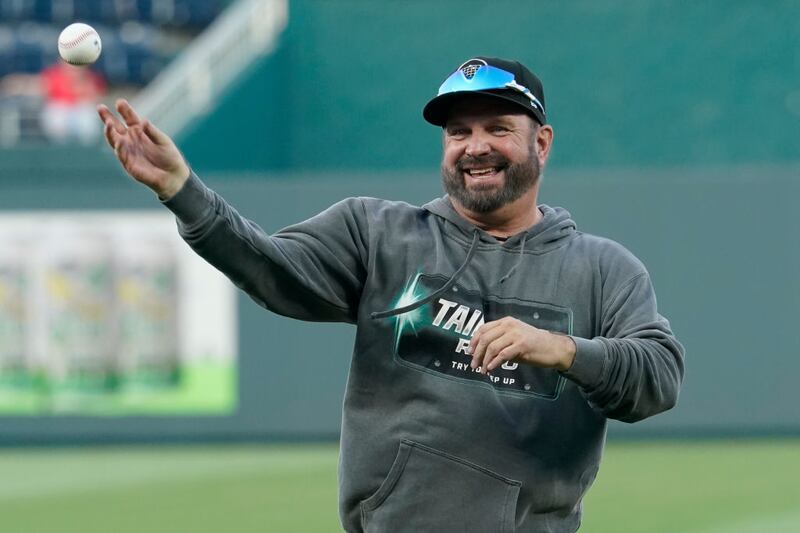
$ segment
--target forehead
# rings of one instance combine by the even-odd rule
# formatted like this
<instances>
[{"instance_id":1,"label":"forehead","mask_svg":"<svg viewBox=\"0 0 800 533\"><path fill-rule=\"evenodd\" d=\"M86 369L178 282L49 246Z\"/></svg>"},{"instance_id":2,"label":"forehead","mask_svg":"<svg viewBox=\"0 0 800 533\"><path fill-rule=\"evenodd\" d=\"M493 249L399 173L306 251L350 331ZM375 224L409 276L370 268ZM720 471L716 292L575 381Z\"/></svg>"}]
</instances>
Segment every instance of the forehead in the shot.
<instances>
[{"instance_id":1,"label":"forehead","mask_svg":"<svg viewBox=\"0 0 800 533\"><path fill-rule=\"evenodd\" d=\"M517 122L529 122L528 115L517 105L502 99L478 93L461 96L450 108L446 124L478 120L502 119Z\"/></svg>"}]
</instances>

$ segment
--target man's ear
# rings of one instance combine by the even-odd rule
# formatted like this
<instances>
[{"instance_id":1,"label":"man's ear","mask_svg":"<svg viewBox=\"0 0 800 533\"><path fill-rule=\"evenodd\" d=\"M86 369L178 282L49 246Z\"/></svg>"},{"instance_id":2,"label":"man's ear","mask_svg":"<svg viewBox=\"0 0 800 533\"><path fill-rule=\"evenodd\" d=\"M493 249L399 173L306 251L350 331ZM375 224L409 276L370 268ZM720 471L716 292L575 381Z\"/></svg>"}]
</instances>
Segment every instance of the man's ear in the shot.
<instances>
[{"instance_id":1,"label":"man's ear","mask_svg":"<svg viewBox=\"0 0 800 533\"><path fill-rule=\"evenodd\" d=\"M544 166L549 156L552 145L554 133L553 129L550 125L546 124L537 127L534 140L536 147L536 152L541 166Z\"/></svg>"}]
</instances>

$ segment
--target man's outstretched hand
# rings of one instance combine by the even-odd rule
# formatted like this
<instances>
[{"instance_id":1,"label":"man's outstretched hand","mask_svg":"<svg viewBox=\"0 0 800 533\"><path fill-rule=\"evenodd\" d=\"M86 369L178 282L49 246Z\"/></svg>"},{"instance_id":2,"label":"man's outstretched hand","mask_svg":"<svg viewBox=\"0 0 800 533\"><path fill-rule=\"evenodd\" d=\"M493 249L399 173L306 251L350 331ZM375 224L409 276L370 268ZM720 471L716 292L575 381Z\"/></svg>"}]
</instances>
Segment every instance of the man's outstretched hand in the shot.
<instances>
[{"instance_id":1,"label":"man's outstretched hand","mask_svg":"<svg viewBox=\"0 0 800 533\"><path fill-rule=\"evenodd\" d=\"M106 105L99 105L97 109L104 124L104 132L107 142L111 146L126 172L136 180L151 188L163 200L169 199L179 191L190 175L190 170L183 157L172 140L146 119L141 119L125 99L116 100L116 108L124 122L120 121Z\"/></svg>"}]
</instances>

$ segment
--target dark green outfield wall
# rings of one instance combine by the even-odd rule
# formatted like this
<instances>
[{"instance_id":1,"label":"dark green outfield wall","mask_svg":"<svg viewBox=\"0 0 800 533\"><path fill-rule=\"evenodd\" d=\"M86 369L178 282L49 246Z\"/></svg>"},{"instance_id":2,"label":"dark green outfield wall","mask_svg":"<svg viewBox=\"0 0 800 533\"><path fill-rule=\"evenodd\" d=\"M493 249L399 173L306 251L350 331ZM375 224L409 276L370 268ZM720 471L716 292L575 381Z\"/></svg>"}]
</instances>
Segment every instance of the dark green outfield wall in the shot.
<instances>
[{"instance_id":1,"label":"dark green outfield wall","mask_svg":"<svg viewBox=\"0 0 800 533\"><path fill-rule=\"evenodd\" d=\"M428 169L438 161L439 132L421 119L421 108L445 76L467 58L480 54L519 58L541 76L544 83L550 119L557 131L552 167L591 167L707 165L798 161L800 149L800 2L789 0L761 2L738 0L683 1L671 0L480 1L468 0L290 0L290 21L277 54L262 61L230 93L216 113L197 123L184 137L186 152L197 165L209 170L334 169Z\"/></svg>"}]
</instances>

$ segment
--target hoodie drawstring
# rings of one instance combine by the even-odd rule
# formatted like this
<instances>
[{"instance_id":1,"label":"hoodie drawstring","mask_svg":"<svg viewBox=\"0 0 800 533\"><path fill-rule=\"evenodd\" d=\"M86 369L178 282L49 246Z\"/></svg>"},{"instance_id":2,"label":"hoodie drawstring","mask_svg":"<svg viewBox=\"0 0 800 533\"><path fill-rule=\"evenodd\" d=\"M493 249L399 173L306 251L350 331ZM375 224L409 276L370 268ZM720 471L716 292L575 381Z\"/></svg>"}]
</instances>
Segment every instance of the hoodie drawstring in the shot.
<instances>
[{"instance_id":1,"label":"hoodie drawstring","mask_svg":"<svg viewBox=\"0 0 800 533\"><path fill-rule=\"evenodd\" d=\"M450 289L455 283L468 266L472 259L476 250L479 239L479 233L476 229L473 234L473 239L465 259L460 267L455 271L447 282L442 287L426 297L410 304L399 308L378 312L374 312L370 314L371 319L378 319L403 314L414 310L432 301L436 298ZM507 275L511 274L516 266Z\"/></svg>"},{"instance_id":2,"label":"hoodie drawstring","mask_svg":"<svg viewBox=\"0 0 800 533\"><path fill-rule=\"evenodd\" d=\"M499 281L499 284L501 284L511 277L518 267L522 262L524 258L524 251L527 237L527 233L523 235L521 243L518 259L516 263L512 267Z\"/></svg>"}]
</instances>

